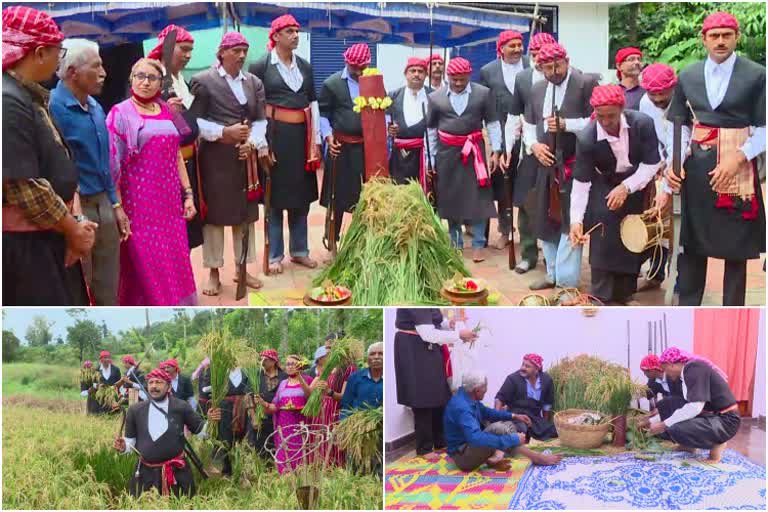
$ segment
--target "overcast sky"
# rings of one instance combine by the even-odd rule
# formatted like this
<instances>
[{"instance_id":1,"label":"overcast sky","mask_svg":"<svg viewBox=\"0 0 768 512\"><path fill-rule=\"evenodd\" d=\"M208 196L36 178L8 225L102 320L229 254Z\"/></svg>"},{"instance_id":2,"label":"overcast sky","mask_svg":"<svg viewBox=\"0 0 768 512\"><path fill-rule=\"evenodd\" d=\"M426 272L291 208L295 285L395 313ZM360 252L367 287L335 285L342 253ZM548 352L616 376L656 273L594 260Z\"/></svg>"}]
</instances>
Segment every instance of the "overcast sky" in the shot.
<instances>
[{"instance_id":1,"label":"overcast sky","mask_svg":"<svg viewBox=\"0 0 768 512\"><path fill-rule=\"evenodd\" d=\"M40 315L45 317L54 323L52 327L54 341L59 335L66 340L66 327L74 324L74 320L67 313L65 309L53 308L4 308L3 330L11 330L25 344L24 338L26 331L34 316ZM86 317L101 325L102 320L105 321L109 330L115 333L135 326L140 327L145 326L145 308L122 307L118 308L88 308ZM173 308L150 308L149 316L151 322L167 320L173 317ZM194 311L190 309L189 313L191 317ZM210 308L195 308L201 310Z\"/></svg>"}]
</instances>

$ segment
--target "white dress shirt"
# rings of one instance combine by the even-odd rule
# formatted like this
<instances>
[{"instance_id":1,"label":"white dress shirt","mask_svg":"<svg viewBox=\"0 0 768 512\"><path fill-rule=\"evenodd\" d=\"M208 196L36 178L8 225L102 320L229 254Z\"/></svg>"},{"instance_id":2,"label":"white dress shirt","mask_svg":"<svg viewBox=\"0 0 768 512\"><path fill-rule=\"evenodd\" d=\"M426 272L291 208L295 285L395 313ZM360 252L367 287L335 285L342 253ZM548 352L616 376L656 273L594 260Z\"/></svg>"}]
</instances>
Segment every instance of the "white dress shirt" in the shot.
<instances>
[{"instance_id":1,"label":"white dress shirt","mask_svg":"<svg viewBox=\"0 0 768 512\"><path fill-rule=\"evenodd\" d=\"M667 428L672 427L674 424L694 418L700 414L704 407L705 402L689 402L678 409L668 418L664 422ZM687 388L684 379L684 367L679 378L682 384L683 398L687 399ZM656 423L660 421L659 414L650 419L651 423Z\"/></svg>"},{"instance_id":2,"label":"white dress shirt","mask_svg":"<svg viewBox=\"0 0 768 512\"><path fill-rule=\"evenodd\" d=\"M105 381L108 380L111 374L111 368L112 368L111 364L106 367L102 365L100 365L100 371Z\"/></svg>"},{"instance_id":3,"label":"white dress shirt","mask_svg":"<svg viewBox=\"0 0 768 512\"><path fill-rule=\"evenodd\" d=\"M192 104L194 100L194 95L192 95L181 73L177 75L171 75L172 80L172 84L173 90L177 97L181 99L183 106L188 110Z\"/></svg>"},{"instance_id":4,"label":"white dress shirt","mask_svg":"<svg viewBox=\"0 0 768 512\"><path fill-rule=\"evenodd\" d=\"M153 401L165 414L152 405L152 403L149 404L148 419L148 429L151 439L156 442L168 429L168 420L166 416L168 412L169 402L167 395L163 400ZM132 437L123 437L126 447L122 454L129 454L135 447L137 439ZM201 438L207 437L207 421L200 432L196 435Z\"/></svg>"},{"instance_id":5,"label":"white dress shirt","mask_svg":"<svg viewBox=\"0 0 768 512\"><path fill-rule=\"evenodd\" d=\"M458 330L453 330L449 329L449 322L447 318L444 318L440 328L435 327L434 324L415 325L415 329L423 341L439 345L447 345L462 342L458 334Z\"/></svg>"},{"instance_id":6,"label":"white dress shirt","mask_svg":"<svg viewBox=\"0 0 768 512\"><path fill-rule=\"evenodd\" d=\"M405 123L409 127L416 125L423 119L423 112L427 112L428 102L426 91L423 87L414 94L413 90L407 87L406 86L403 96L403 111ZM422 112L422 104L426 108Z\"/></svg>"},{"instance_id":7,"label":"white dress shirt","mask_svg":"<svg viewBox=\"0 0 768 512\"><path fill-rule=\"evenodd\" d=\"M270 53L270 63L275 65L279 73L286 84L292 91L297 92L301 89L304 79L303 75L297 65L296 53L292 53L292 60L288 67L279 57L275 48ZM321 143L319 107L317 101L310 102L311 113L313 120L315 145Z\"/></svg>"},{"instance_id":8,"label":"white dress shirt","mask_svg":"<svg viewBox=\"0 0 768 512\"><path fill-rule=\"evenodd\" d=\"M502 73L505 84L507 88L510 93L514 93L516 75L524 69L522 59L520 59L517 63L511 64L507 63L502 59L500 59Z\"/></svg>"},{"instance_id":9,"label":"white dress shirt","mask_svg":"<svg viewBox=\"0 0 768 512\"><path fill-rule=\"evenodd\" d=\"M515 116L508 114L505 122L504 135L504 139L506 142L506 146L505 150L507 154L511 154L512 149L517 139L517 135L520 125L520 116ZM510 93L514 94L516 75L524 69L522 59L513 64L506 63L503 59L500 59L503 78L506 86Z\"/></svg>"},{"instance_id":10,"label":"white dress shirt","mask_svg":"<svg viewBox=\"0 0 768 512\"><path fill-rule=\"evenodd\" d=\"M247 105L247 100L243 87L243 83L247 78L241 70L235 78L229 75L221 65L217 65L217 70L220 76L224 78L235 96L240 105ZM222 138L224 126L206 119L198 118L197 122L200 132L200 136L207 141L217 141ZM267 123L267 119L263 120L257 120L252 123L249 141L259 149L267 147L266 133Z\"/></svg>"},{"instance_id":11,"label":"white dress shirt","mask_svg":"<svg viewBox=\"0 0 768 512\"><path fill-rule=\"evenodd\" d=\"M236 368L232 370L231 370L229 374L229 380L232 384L235 387L237 387L241 384L242 380L242 373L240 368Z\"/></svg>"}]
</instances>

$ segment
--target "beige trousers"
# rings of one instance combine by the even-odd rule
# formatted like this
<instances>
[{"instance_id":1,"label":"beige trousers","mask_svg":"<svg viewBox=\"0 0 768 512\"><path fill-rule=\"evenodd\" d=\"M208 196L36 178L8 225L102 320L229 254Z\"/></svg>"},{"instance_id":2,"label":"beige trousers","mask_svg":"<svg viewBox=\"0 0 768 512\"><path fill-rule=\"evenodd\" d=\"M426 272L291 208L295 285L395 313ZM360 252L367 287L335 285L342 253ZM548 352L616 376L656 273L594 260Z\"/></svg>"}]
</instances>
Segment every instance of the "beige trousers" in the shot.
<instances>
[{"instance_id":1,"label":"beige trousers","mask_svg":"<svg viewBox=\"0 0 768 512\"><path fill-rule=\"evenodd\" d=\"M224 232L225 226L211 225L207 224L203 226L203 264L205 268L220 268L224 266ZM249 243L247 249L247 254L246 263L252 263L257 260L256 251L256 236L254 223L232 226L233 249L236 264L241 260L243 238L246 226L249 234Z\"/></svg>"}]
</instances>

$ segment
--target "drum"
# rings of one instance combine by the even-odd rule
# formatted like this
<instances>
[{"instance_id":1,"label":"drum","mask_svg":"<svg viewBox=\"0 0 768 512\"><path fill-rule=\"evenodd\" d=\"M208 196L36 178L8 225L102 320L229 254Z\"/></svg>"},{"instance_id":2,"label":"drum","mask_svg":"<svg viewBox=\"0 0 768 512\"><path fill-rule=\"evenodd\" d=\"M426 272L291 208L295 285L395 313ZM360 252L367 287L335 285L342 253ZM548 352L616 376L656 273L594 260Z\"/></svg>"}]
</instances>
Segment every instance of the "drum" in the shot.
<instances>
[{"instance_id":1,"label":"drum","mask_svg":"<svg viewBox=\"0 0 768 512\"><path fill-rule=\"evenodd\" d=\"M669 231L669 219L663 219L659 216L654 214L629 214L621 221L620 228L620 237L623 244L629 251L639 254L642 253L648 249L661 244L661 242L666 236Z\"/></svg>"}]
</instances>

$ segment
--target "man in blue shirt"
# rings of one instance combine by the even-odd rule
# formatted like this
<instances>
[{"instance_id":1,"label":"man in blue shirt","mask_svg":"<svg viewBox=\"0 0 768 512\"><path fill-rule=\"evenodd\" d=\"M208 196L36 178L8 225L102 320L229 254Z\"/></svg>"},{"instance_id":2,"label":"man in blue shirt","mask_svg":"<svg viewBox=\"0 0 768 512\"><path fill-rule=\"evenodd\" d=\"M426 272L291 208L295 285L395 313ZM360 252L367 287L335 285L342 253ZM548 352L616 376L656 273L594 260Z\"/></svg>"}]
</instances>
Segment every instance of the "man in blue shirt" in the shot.
<instances>
[{"instance_id":1,"label":"man in blue shirt","mask_svg":"<svg viewBox=\"0 0 768 512\"><path fill-rule=\"evenodd\" d=\"M119 197L112 179L110 168L109 144L105 113L93 96L100 94L106 76L96 43L82 39L67 39L62 43L67 52L59 65L58 74L60 81L51 93L50 102L50 111L65 140L79 171L79 195L83 213L88 219L98 224L94 246L89 260L84 263L86 279L90 286L96 306L108 306L117 304L120 241L130 237L130 223L120 204Z\"/></svg>"},{"instance_id":2,"label":"man in blue shirt","mask_svg":"<svg viewBox=\"0 0 768 512\"><path fill-rule=\"evenodd\" d=\"M524 446L525 434L517 433L513 421L512 413L505 411L498 411L483 405L482 400L487 390L487 378L483 375L470 373L463 376L462 386L447 404L444 416L445 435L447 444L447 450L457 467L463 471L472 471L485 464L502 471L507 471L510 467L508 462L504 460L505 455L523 455L538 465L556 465L560 460L561 456L538 453Z\"/></svg>"},{"instance_id":3,"label":"man in blue shirt","mask_svg":"<svg viewBox=\"0 0 768 512\"><path fill-rule=\"evenodd\" d=\"M368 367L357 371L349 377L340 405L341 420L358 409L381 407L383 396L383 344L378 342L371 345L368 349Z\"/></svg>"}]
</instances>

